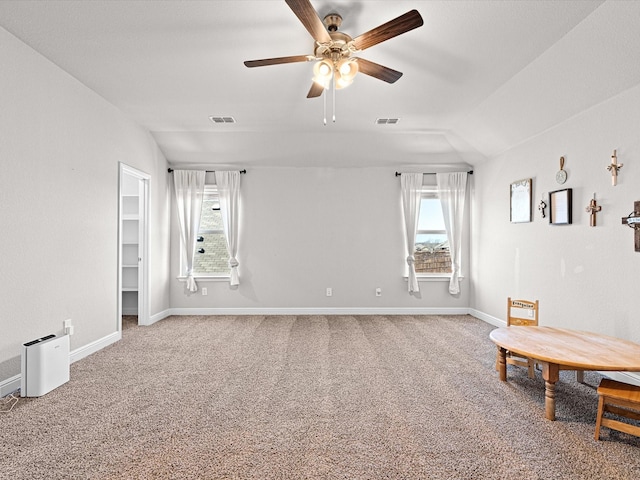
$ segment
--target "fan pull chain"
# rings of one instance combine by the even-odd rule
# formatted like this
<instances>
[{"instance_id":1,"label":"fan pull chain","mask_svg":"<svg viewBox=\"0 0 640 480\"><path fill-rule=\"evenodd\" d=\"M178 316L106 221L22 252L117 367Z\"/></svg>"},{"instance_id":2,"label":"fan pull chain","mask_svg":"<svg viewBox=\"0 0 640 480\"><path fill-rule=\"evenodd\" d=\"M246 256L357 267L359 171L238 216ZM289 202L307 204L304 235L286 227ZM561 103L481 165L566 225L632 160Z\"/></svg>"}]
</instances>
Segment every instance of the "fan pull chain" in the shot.
<instances>
[{"instance_id":1,"label":"fan pull chain","mask_svg":"<svg viewBox=\"0 0 640 480\"><path fill-rule=\"evenodd\" d=\"M336 109L335 107L336 103L336 76L334 73L333 78L333 86L332 99L333 103L332 108L333 111L332 120L334 124L336 121L336 113L335 115Z\"/></svg>"},{"instance_id":2,"label":"fan pull chain","mask_svg":"<svg viewBox=\"0 0 640 480\"><path fill-rule=\"evenodd\" d=\"M327 96L326 89L323 93L323 123L325 127L327 125L326 112L326 98Z\"/></svg>"}]
</instances>

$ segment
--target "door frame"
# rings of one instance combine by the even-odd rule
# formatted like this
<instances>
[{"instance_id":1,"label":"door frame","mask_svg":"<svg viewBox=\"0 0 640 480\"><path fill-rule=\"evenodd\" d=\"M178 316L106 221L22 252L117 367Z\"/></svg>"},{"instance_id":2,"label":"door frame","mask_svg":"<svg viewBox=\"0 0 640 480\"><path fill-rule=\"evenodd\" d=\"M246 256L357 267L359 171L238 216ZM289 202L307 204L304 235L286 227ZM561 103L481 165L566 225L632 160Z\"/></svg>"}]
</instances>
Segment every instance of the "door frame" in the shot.
<instances>
[{"instance_id":1,"label":"door frame","mask_svg":"<svg viewBox=\"0 0 640 480\"><path fill-rule=\"evenodd\" d=\"M118 264L117 287L118 296L117 301L117 331L122 332L122 254L123 246L122 242L123 228L123 181L125 175L131 176L139 180L139 232L138 247L139 251L138 270L138 325L150 325L149 274L149 221L150 175L126 164L119 162L118 205Z\"/></svg>"}]
</instances>

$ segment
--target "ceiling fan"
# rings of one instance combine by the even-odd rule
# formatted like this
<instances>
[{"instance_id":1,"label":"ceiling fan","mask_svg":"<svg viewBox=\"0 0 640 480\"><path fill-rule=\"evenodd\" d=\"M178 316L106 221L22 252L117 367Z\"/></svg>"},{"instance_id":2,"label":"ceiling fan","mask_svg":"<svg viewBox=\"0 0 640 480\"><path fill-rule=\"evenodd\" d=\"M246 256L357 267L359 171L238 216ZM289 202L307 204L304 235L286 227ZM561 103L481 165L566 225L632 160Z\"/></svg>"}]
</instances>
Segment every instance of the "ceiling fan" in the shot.
<instances>
[{"instance_id":1,"label":"ceiling fan","mask_svg":"<svg viewBox=\"0 0 640 480\"><path fill-rule=\"evenodd\" d=\"M354 76L359 72L392 84L402 76L401 72L355 56L358 52L419 27L423 25L423 19L417 10L412 10L354 38L338 30L342 22L342 17L336 13L329 13L322 21L309 0L285 0L315 41L314 53L310 55L300 55L247 61L243 63L248 67L255 67L300 62L315 61L313 82L306 98L318 97L333 84L335 90L352 84Z\"/></svg>"}]
</instances>

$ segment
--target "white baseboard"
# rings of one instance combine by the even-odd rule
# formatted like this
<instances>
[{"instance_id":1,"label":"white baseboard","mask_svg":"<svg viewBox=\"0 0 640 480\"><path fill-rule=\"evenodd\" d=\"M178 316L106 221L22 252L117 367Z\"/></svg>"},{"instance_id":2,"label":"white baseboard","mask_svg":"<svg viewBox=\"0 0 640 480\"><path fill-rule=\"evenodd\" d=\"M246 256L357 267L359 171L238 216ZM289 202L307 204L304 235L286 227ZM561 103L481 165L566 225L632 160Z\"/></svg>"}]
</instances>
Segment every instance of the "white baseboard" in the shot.
<instances>
[{"instance_id":1,"label":"white baseboard","mask_svg":"<svg viewBox=\"0 0 640 480\"><path fill-rule=\"evenodd\" d=\"M496 317L491 316L483 312L470 308L468 310L468 314L473 316L485 322L498 327L506 327L506 321L503 320Z\"/></svg>"},{"instance_id":2,"label":"white baseboard","mask_svg":"<svg viewBox=\"0 0 640 480\"><path fill-rule=\"evenodd\" d=\"M70 352L70 363L73 363L94 353L118 341L122 338L122 334L118 331L113 333Z\"/></svg>"},{"instance_id":3,"label":"white baseboard","mask_svg":"<svg viewBox=\"0 0 640 480\"><path fill-rule=\"evenodd\" d=\"M309 308L301 307L292 307L290 308L175 308L169 309L171 315L462 315L470 313L468 308L406 308L398 307L380 308L358 307ZM163 318L170 315L165 315Z\"/></svg>"},{"instance_id":4,"label":"white baseboard","mask_svg":"<svg viewBox=\"0 0 640 480\"><path fill-rule=\"evenodd\" d=\"M21 387L21 375L19 374L0 382L0 398L1 398L17 390Z\"/></svg>"}]
</instances>

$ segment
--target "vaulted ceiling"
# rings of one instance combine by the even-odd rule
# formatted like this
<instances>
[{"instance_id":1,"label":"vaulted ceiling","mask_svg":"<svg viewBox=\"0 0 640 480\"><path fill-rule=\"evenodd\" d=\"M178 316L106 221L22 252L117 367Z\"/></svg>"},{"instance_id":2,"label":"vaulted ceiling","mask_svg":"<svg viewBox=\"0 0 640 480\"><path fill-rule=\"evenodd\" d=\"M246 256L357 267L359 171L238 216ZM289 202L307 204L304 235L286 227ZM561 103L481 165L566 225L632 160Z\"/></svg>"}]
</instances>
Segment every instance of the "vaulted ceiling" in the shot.
<instances>
[{"instance_id":1,"label":"vaulted ceiling","mask_svg":"<svg viewBox=\"0 0 640 480\"><path fill-rule=\"evenodd\" d=\"M359 73L352 86L335 92L335 123L331 122L334 100L331 94L307 100L314 63L307 62L252 68L244 67L243 60L313 54L314 41L284 0L228 1L4 1L0 2L0 25L111 103L151 133L173 166L203 166L207 165L353 167L465 163L473 165L502 152L623 91L640 83L640 2L587 0L541 1L399 1L311 0L320 17L336 11L344 18L340 30L354 37L415 8L425 20L423 26L362 51L359 56L404 73L394 85ZM214 124L209 116L233 116L235 123ZM400 118L396 125L377 125L376 118ZM329 122L323 125L325 100Z\"/></svg>"}]
</instances>

